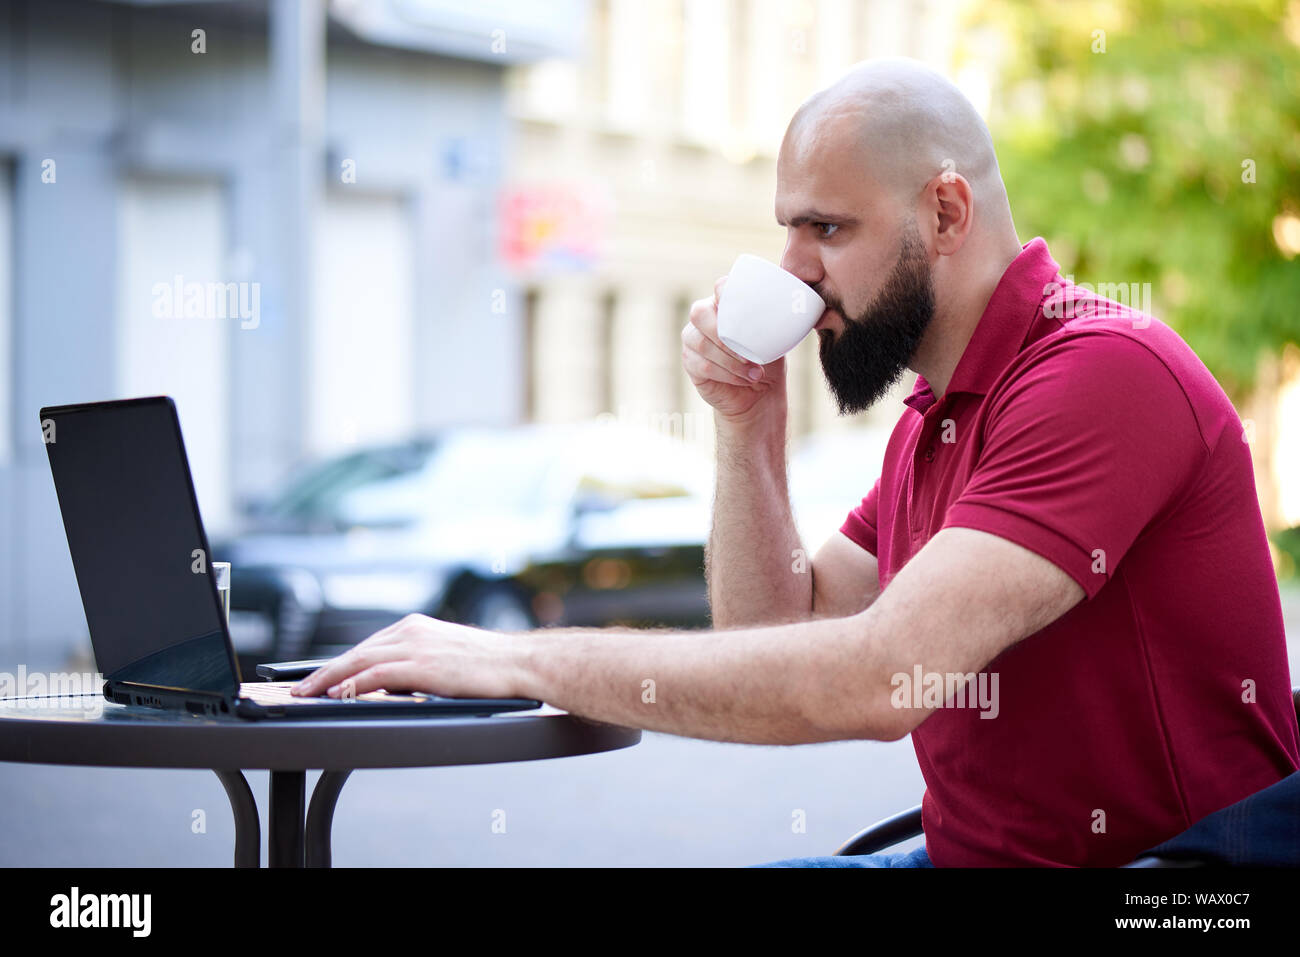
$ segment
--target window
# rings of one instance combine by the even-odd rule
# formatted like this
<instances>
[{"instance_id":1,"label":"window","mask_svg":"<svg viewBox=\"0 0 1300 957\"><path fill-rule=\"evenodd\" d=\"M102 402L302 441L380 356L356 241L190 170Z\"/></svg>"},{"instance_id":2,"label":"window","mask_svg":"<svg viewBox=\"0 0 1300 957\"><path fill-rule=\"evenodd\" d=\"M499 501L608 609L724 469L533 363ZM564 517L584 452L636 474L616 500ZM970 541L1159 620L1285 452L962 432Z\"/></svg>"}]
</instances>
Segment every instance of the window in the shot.
<instances>
[{"instance_id":1,"label":"window","mask_svg":"<svg viewBox=\"0 0 1300 957\"><path fill-rule=\"evenodd\" d=\"M732 39L728 14L729 0L685 0L683 37L682 118L683 133L686 138L702 145L716 145L725 138L732 120L730 108Z\"/></svg>"},{"instance_id":2,"label":"window","mask_svg":"<svg viewBox=\"0 0 1300 957\"><path fill-rule=\"evenodd\" d=\"M12 321L11 308L13 300L12 279L13 246L12 239L12 166L7 162L0 162L0 467L9 464L13 456L13 438L11 431L13 383L12 376Z\"/></svg>"},{"instance_id":3,"label":"window","mask_svg":"<svg viewBox=\"0 0 1300 957\"><path fill-rule=\"evenodd\" d=\"M355 194L333 189L321 204L317 234L313 313L310 330L309 451L319 454L340 452L360 444L403 439L412 432L415 389L414 328L414 272L412 232L406 203L399 195ZM444 324L457 321L449 303L435 318Z\"/></svg>"},{"instance_id":4,"label":"window","mask_svg":"<svg viewBox=\"0 0 1300 957\"><path fill-rule=\"evenodd\" d=\"M118 397L166 394L175 398L202 515L210 530L226 527L233 517L229 479L229 398L228 355L231 336L260 334L250 326L255 318L260 322L260 289L256 283L228 273L224 255L225 197L218 181L134 175L123 181L120 194L116 391Z\"/></svg>"}]
</instances>

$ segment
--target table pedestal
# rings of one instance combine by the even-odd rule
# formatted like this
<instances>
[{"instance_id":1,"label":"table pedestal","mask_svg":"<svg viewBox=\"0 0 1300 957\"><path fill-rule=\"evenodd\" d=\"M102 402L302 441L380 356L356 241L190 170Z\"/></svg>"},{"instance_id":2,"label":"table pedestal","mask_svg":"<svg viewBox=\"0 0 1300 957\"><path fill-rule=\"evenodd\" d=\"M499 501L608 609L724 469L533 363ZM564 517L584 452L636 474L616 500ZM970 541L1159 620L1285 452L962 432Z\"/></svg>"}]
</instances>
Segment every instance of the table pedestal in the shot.
<instances>
[{"instance_id":1,"label":"table pedestal","mask_svg":"<svg viewBox=\"0 0 1300 957\"><path fill-rule=\"evenodd\" d=\"M325 770L318 779L304 820L305 770L272 770L270 774L268 846L268 861L270 867L332 867L331 836L333 815L338 797L352 770ZM235 826L234 866L257 868L260 864L260 820L251 789L241 770L214 769L230 800Z\"/></svg>"}]
</instances>

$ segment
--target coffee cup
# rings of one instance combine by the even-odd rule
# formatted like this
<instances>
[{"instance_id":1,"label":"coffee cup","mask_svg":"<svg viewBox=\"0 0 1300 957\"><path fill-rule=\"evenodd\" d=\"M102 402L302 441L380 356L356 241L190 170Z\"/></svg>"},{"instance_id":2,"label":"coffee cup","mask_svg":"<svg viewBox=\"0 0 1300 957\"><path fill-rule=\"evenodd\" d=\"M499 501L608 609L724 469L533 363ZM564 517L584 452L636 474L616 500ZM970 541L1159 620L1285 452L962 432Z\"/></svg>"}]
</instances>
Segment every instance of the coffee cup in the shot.
<instances>
[{"instance_id":1,"label":"coffee cup","mask_svg":"<svg viewBox=\"0 0 1300 957\"><path fill-rule=\"evenodd\" d=\"M788 353L802 340L818 321L825 309L825 302L812 288L778 265L755 255L741 254L736 260L719 294L717 330L720 342L731 351L749 361L765 365Z\"/></svg>"}]
</instances>

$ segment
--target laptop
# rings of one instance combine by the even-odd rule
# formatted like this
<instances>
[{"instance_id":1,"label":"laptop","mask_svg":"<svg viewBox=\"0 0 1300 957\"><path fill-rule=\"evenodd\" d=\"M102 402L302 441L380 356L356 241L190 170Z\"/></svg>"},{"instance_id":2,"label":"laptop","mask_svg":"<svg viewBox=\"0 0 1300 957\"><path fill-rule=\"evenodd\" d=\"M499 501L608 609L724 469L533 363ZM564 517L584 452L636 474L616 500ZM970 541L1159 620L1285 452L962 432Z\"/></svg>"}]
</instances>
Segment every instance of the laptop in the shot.
<instances>
[{"instance_id":1,"label":"laptop","mask_svg":"<svg viewBox=\"0 0 1300 957\"><path fill-rule=\"evenodd\" d=\"M212 557L200 515L175 405L169 396L143 398L42 408L40 415L51 470L98 669L105 679L103 694L108 701L211 716L250 719L300 719L348 716L486 715L539 708L542 702L528 699L453 698L413 693L370 692L348 699L291 696L289 681L243 682L211 569Z\"/></svg>"}]
</instances>

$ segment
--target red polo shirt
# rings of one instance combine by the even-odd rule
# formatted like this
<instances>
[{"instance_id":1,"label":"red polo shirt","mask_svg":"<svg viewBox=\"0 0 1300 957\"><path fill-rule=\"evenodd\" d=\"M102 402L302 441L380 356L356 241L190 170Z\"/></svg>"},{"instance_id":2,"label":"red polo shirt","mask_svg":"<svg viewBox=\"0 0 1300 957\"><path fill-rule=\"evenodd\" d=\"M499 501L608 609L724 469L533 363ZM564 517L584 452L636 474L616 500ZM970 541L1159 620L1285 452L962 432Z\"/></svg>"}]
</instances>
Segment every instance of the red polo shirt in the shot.
<instances>
[{"instance_id":1,"label":"red polo shirt","mask_svg":"<svg viewBox=\"0 0 1300 957\"><path fill-rule=\"evenodd\" d=\"M1049 559L1078 582L1087 597L1059 620L1005 651L983 669L999 675L997 718L981 720L978 708L938 708L911 734L924 779L923 821L928 853L937 866L1119 865L1220 809L1276 782L1300 767L1300 737L1292 704L1282 615L1241 421L1212 375L1176 333L1154 318L1064 282L1041 237L1025 245L996 288L941 400L920 376L891 437L878 483L841 526L844 534L877 557L882 588L941 527L960 526L996 534Z\"/></svg>"}]
</instances>

